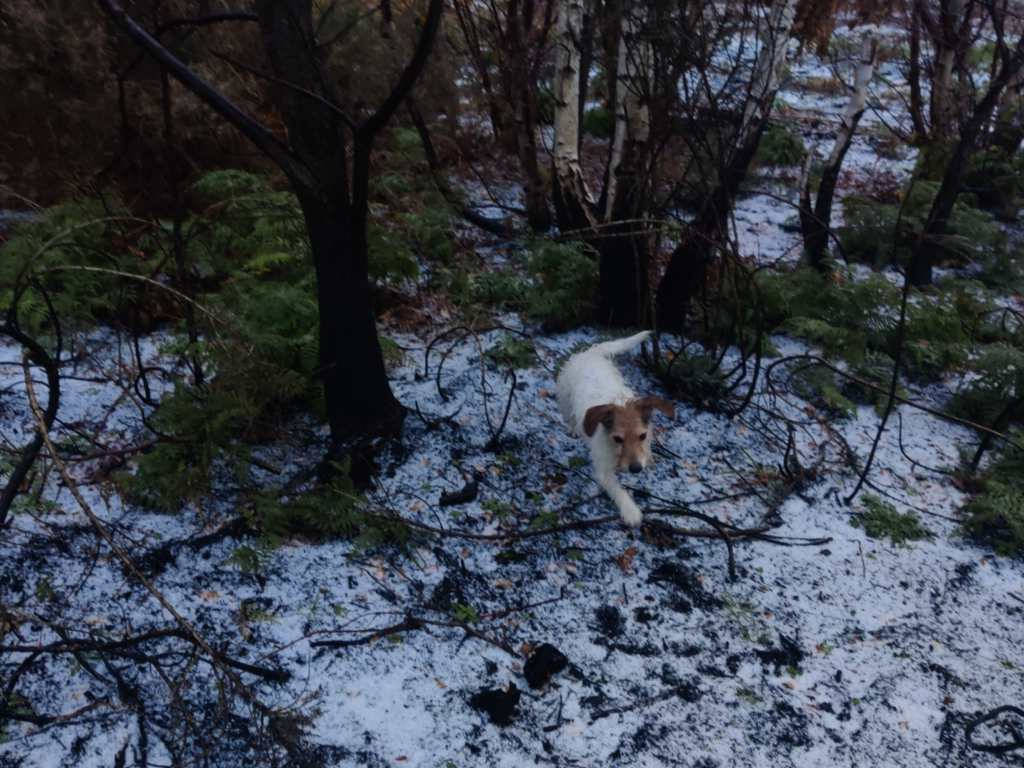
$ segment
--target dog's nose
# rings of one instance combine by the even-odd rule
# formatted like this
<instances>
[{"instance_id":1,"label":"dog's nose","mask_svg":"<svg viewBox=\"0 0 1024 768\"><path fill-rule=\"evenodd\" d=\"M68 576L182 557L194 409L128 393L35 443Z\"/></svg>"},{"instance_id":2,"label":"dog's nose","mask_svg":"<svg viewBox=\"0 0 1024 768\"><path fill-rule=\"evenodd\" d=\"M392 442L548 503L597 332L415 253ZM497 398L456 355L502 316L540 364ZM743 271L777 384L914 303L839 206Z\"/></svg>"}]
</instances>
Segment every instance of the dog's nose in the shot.
<instances>
[{"instance_id":1,"label":"dog's nose","mask_svg":"<svg viewBox=\"0 0 1024 768\"><path fill-rule=\"evenodd\" d=\"M639 462L634 462L629 465L629 469L631 473L638 473L642 471L643 467Z\"/></svg>"}]
</instances>

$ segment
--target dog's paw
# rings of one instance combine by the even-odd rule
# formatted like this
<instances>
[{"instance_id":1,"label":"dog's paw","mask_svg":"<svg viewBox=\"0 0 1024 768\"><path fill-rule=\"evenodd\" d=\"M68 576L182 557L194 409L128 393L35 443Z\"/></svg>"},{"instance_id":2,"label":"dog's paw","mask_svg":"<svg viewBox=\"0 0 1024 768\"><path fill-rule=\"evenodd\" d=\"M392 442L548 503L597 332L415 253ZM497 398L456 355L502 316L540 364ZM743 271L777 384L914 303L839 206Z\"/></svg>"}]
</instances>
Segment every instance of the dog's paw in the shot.
<instances>
[{"instance_id":1,"label":"dog's paw","mask_svg":"<svg viewBox=\"0 0 1024 768\"><path fill-rule=\"evenodd\" d=\"M639 507L632 503L620 508L620 515L622 520L625 525L632 528L636 528L641 525L643 518L643 514Z\"/></svg>"}]
</instances>

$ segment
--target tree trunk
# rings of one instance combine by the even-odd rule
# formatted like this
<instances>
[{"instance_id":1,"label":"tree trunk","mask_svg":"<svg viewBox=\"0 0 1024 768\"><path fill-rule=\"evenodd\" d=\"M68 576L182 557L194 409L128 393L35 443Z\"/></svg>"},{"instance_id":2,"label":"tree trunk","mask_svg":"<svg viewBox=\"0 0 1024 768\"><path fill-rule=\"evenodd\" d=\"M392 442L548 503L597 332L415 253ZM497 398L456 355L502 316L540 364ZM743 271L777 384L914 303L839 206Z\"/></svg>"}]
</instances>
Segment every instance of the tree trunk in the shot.
<instances>
[{"instance_id":1,"label":"tree trunk","mask_svg":"<svg viewBox=\"0 0 1024 768\"><path fill-rule=\"evenodd\" d=\"M928 130L923 118L923 99L921 89L921 21L916 2L910 10L911 19L908 83L910 92L909 103L909 110L915 134L920 140L928 136Z\"/></svg>"},{"instance_id":2,"label":"tree trunk","mask_svg":"<svg viewBox=\"0 0 1024 768\"><path fill-rule=\"evenodd\" d=\"M835 190L844 158L851 144L857 126L865 110L868 88L874 69L877 50L877 40L871 33L863 36L859 61L856 68L853 93L844 111L833 148L823 170L813 211L809 208L809 179L806 186L805 204L801 205L800 216L805 252L810 263L820 270L824 268L824 256L827 248Z\"/></svg>"},{"instance_id":3,"label":"tree trunk","mask_svg":"<svg viewBox=\"0 0 1024 768\"><path fill-rule=\"evenodd\" d=\"M953 94L953 75L957 52L961 18L963 14L963 0L942 0L940 7L940 34L935 41L936 50L931 87L931 103L930 101L932 140L940 142L950 141L953 136L956 122Z\"/></svg>"},{"instance_id":4,"label":"tree trunk","mask_svg":"<svg viewBox=\"0 0 1024 768\"><path fill-rule=\"evenodd\" d=\"M602 197L605 201L604 220L606 225L599 235L601 298L598 315L610 326L644 326L649 320L648 302L649 292L648 269L650 250L650 239L645 221L649 206L649 175L645 160L650 131L647 82L650 68L650 46L644 39L645 11L642 3L625 3L622 8L617 57L615 115L616 119L606 184Z\"/></svg>"},{"instance_id":5,"label":"tree trunk","mask_svg":"<svg viewBox=\"0 0 1024 768\"><path fill-rule=\"evenodd\" d=\"M548 232L552 224L552 219L548 204L548 191L538 160L536 133L537 115L536 92L536 79L531 77L529 53L526 42L534 14L533 0L525 0L520 11L520 0L511 0L507 19L510 51L512 58L512 70L511 86L514 90L512 97L516 112L517 150L525 178L525 193L528 224L534 232Z\"/></svg>"},{"instance_id":6,"label":"tree trunk","mask_svg":"<svg viewBox=\"0 0 1024 768\"><path fill-rule=\"evenodd\" d=\"M555 29L554 127L555 131L553 156L555 205L559 227L564 232L593 227L596 223L593 213L594 203L584 179L579 158L580 107L579 102L580 68L581 55L578 45L581 33L583 7L582 0L560 0Z\"/></svg>"},{"instance_id":7,"label":"tree trunk","mask_svg":"<svg viewBox=\"0 0 1024 768\"><path fill-rule=\"evenodd\" d=\"M779 86L796 11L797 0L783 0L772 7L762 34L760 48L751 73L750 89L732 147L731 157L723 158L716 185L705 201L682 241L673 253L657 293L656 318L660 329L678 332L683 331L691 299L705 287L707 268L714 260L716 250L727 235L727 225L736 195L757 150Z\"/></svg>"},{"instance_id":8,"label":"tree trunk","mask_svg":"<svg viewBox=\"0 0 1024 768\"><path fill-rule=\"evenodd\" d=\"M292 178L292 186L300 200L305 218L316 268L319 317L319 367L323 382L328 421L334 443L351 434L395 434L404 412L392 394L386 374L371 302L366 235L370 140L355 140L351 191L348 180L347 144L339 113L293 89L281 87L274 98L282 113L293 150L315 173L316 185L308 185ZM292 0L285 9L278 0L262 0L258 7L264 42L273 70L286 81L313 93L327 86L320 61L307 42L313 39L310 0Z\"/></svg>"},{"instance_id":9,"label":"tree trunk","mask_svg":"<svg viewBox=\"0 0 1024 768\"><path fill-rule=\"evenodd\" d=\"M736 194L757 151L767 120L762 120L752 133L747 134L746 143L735 152L729 166L721 171L719 183L706 201L694 222L688 226L682 241L671 256L668 266L657 291L656 304L657 325L663 331L683 332L691 300L706 288L707 269L714 260L717 248L727 237L727 227Z\"/></svg>"},{"instance_id":10,"label":"tree trunk","mask_svg":"<svg viewBox=\"0 0 1024 768\"><path fill-rule=\"evenodd\" d=\"M596 13L593 0L586 0L582 22L580 43L581 55L579 93L578 97L579 105L579 113L581 120L585 116L588 97L590 72L593 64L594 32ZM579 131L578 151L582 151L582 131Z\"/></svg>"},{"instance_id":11,"label":"tree trunk","mask_svg":"<svg viewBox=\"0 0 1024 768\"><path fill-rule=\"evenodd\" d=\"M985 95L977 105L963 129L946 167L940 187L933 202L923 231L915 243L908 271L911 284L915 286L929 285L932 281L932 272L935 256L940 247L939 240L947 232L947 225L960 191L969 159L1005 88L1019 76L1024 68L1024 37L1021 37L1015 49L1008 54L999 72L991 81Z\"/></svg>"},{"instance_id":12,"label":"tree trunk","mask_svg":"<svg viewBox=\"0 0 1024 768\"><path fill-rule=\"evenodd\" d=\"M328 421L336 443L341 436L355 434L396 434L401 425L404 411L391 392L383 360L368 284L365 223L360 227L350 207L341 201L331 205L304 195L300 199L309 235L316 272L319 313L319 351L320 373L323 380Z\"/></svg>"},{"instance_id":13,"label":"tree trunk","mask_svg":"<svg viewBox=\"0 0 1024 768\"><path fill-rule=\"evenodd\" d=\"M1017 153L1024 139L1024 70L1022 70L1007 87L1000 101L996 116L991 139L991 146L1001 151L1010 157Z\"/></svg>"}]
</instances>

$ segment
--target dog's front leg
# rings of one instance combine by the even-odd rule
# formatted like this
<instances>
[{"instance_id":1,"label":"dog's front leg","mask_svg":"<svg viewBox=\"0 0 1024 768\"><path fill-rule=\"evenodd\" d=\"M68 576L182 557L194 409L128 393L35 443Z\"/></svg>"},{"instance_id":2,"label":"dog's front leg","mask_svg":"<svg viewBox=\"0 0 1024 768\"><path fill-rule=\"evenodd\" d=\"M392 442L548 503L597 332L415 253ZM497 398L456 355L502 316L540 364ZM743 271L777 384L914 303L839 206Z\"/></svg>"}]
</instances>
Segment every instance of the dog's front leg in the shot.
<instances>
[{"instance_id":1,"label":"dog's front leg","mask_svg":"<svg viewBox=\"0 0 1024 768\"><path fill-rule=\"evenodd\" d=\"M643 517L642 512L626 490L619 483L614 472L605 472L598 475L598 482L617 506L624 524L630 527L640 527Z\"/></svg>"}]
</instances>

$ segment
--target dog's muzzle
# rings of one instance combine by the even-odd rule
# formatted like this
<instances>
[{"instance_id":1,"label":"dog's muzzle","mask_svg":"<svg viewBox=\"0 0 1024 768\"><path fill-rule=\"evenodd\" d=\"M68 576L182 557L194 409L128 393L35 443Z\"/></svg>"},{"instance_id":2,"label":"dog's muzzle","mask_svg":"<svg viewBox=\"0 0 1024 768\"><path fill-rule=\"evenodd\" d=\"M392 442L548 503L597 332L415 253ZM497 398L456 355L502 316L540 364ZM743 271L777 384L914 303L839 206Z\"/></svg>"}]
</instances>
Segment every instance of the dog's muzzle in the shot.
<instances>
[{"instance_id":1,"label":"dog's muzzle","mask_svg":"<svg viewBox=\"0 0 1024 768\"><path fill-rule=\"evenodd\" d=\"M639 462L634 462L629 465L629 471L632 473L638 473L642 471L643 467Z\"/></svg>"}]
</instances>

